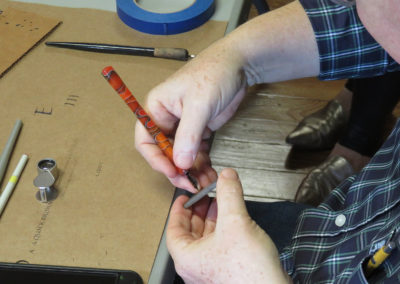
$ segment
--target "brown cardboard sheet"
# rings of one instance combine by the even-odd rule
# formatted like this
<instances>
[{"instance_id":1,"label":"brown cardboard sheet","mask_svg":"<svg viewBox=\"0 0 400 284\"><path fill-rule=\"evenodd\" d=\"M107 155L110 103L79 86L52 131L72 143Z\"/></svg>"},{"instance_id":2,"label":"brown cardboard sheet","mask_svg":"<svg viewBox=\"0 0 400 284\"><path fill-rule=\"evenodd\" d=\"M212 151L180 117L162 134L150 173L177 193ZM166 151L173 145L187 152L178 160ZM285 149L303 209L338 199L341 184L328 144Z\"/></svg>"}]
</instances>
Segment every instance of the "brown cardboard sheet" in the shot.
<instances>
[{"instance_id":1,"label":"brown cardboard sheet","mask_svg":"<svg viewBox=\"0 0 400 284\"><path fill-rule=\"evenodd\" d=\"M0 77L39 41L58 25L61 21L54 19L41 16L34 13L27 12L10 8L8 8L0 14Z\"/></svg>"},{"instance_id":2,"label":"brown cardboard sheet","mask_svg":"<svg viewBox=\"0 0 400 284\"><path fill-rule=\"evenodd\" d=\"M26 259L29 263L42 264L129 269L137 271L147 282L170 205L174 188L164 176L152 170L134 149L134 124L136 120L130 110L103 78L100 73L103 67L111 64L120 75L137 98L143 102L146 94L153 86L162 81L185 63L176 61L143 57L101 54L47 47L42 41L0 79L0 148L4 147L15 120L21 118L24 124L6 174L7 181L22 153L28 154L30 159L0 220L0 262L13 262ZM46 38L53 41L76 41L110 43L141 46L182 47L195 54L223 35L227 23L210 21L196 30L182 34L169 36L156 36L140 33L124 25L114 13L97 10L64 8L11 2L0 0L0 9L5 10L10 7L57 19L64 22ZM56 186L61 194L52 204L40 204L35 198L37 190L32 183L37 174L36 164L39 160L48 157L56 160L60 173Z\"/></svg>"}]
</instances>

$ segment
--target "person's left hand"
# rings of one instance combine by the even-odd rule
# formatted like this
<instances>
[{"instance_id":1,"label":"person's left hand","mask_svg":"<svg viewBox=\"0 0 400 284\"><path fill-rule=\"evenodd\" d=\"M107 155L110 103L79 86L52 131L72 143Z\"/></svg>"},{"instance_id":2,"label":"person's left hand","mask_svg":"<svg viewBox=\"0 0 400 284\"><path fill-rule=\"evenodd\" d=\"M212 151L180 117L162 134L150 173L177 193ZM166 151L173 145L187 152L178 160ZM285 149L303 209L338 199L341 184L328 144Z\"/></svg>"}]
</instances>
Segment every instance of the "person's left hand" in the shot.
<instances>
[{"instance_id":1,"label":"person's left hand","mask_svg":"<svg viewBox=\"0 0 400 284\"><path fill-rule=\"evenodd\" d=\"M184 209L183 205L187 200L187 196L180 196L174 203L171 209L169 222L167 228L167 246L174 261L176 270L186 283L291 283L289 276L282 269L276 247L269 237L250 217L247 212L244 201L242 188L236 172L231 169L225 169L220 174L217 184L217 190L218 210L216 200L210 202L210 198L205 198L189 209Z\"/></svg>"}]
</instances>

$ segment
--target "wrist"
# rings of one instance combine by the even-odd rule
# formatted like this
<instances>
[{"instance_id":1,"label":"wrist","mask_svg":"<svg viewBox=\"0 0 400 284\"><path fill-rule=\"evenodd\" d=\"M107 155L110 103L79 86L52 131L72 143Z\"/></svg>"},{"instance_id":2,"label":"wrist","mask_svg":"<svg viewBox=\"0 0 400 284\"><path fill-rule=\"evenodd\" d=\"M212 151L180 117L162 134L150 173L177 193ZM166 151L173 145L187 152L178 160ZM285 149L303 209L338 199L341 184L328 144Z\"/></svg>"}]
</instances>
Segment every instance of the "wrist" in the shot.
<instances>
[{"instance_id":1,"label":"wrist","mask_svg":"<svg viewBox=\"0 0 400 284\"><path fill-rule=\"evenodd\" d=\"M309 77L318 75L320 66L318 49L313 28L305 11L301 4L297 0L280 8L259 16L245 23L232 32L229 36L232 37L232 44L240 55L242 59L242 67L245 74L248 85L252 85L262 83L270 83L294 79L304 77Z\"/></svg>"}]
</instances>

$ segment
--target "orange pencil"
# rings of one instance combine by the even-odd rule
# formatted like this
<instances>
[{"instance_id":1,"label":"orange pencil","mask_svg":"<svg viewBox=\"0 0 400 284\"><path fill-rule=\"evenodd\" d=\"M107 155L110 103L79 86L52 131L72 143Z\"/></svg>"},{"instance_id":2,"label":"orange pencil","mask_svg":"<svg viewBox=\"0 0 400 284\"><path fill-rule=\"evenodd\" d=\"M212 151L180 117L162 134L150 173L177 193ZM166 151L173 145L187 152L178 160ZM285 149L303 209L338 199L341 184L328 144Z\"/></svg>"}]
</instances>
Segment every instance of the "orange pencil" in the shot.
<instances>
[{"instance_id":1,"label":"orange pencil","mask_svg":"<svg viewBox=\"0 0 400 284\"><path fill-rule=\"evenodd\" d=\"M159 147L172 163L174 164L173 159L173 148L172 144L169 140L141 106L126 86L122 80L111 65L102 69L102 74L109 83L135 114L138 119L147 130L154 139L154 140ZM175 166L178 171L180 175L187 175L191 181L191 179L188 175L188 171L183 170Z\"/></svg>"}]
</instances>

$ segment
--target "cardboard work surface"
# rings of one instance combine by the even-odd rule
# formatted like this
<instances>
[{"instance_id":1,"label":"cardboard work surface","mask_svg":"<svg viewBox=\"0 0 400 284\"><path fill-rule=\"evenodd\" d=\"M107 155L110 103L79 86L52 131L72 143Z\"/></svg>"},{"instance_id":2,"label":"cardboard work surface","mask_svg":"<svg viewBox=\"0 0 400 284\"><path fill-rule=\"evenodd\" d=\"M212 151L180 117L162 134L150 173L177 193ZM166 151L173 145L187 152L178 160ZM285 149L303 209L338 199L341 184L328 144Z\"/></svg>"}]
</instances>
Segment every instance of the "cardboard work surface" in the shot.
<instances>
[{"instance_id":1,"label":"cardboard work surface","mask_svg":"<svg viewBox=\"0 0 400 284\"><path fill-rule=\"evenodd\" d=\"M39 41L58 25L60 23L58 20L44 17L37 15L38 14L8 8L0 14L0 76L22 57L26 53Z\"/></svg>"},{"instance_id":2,"label":"cardboard work surface","mask_svg":"<svg viewBox=\"0 0 400 284\"><path fill-rule=\"evenodd\" d=\"M173 194L174 188L165 177L153 171L134 149L134 126L136 119L130 110L100 74L104 66L113 66L139 101L143 102L147 92L158 83L162 81L185 63L177 61L142 57L101 54L47 47L43 41L32 49L0 79L0 150L4 147L16 119L21 119L24 124L12 156L1 189L5 184L22 154L28 154L29 161L0 219L0 262L13 262L25 260L33 264L43 264L128 269L136 271L147 282L164 226ZM63 23L45 40L95 42L143 46L172 47L183 47L195 54L223 35L227 23L210 21L201 27L188 33L170 36L152 36L135 31L123 24L115 13L86 9L72 9L11 2L0 0L0 9L5 11L10 7L59 20ZM60 174L56 184L59 194L56 200L48 204L39 203L35 198L37 190L32 183L37 174L37 162L44 158L52 158L56 160Z\"/></svg>"}]
</instances>

